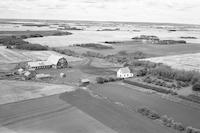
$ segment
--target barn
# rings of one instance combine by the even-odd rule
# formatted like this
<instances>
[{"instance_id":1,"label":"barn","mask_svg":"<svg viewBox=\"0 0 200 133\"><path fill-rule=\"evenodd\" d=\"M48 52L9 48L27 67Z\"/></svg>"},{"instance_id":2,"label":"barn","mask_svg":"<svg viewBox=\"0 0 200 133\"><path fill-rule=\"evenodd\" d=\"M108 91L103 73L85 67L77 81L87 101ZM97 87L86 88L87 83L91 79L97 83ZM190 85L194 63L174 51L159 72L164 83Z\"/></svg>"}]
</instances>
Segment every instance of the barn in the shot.
<instances>
[{"instance_id":1,"label":"barn","mask_svg":"<svg viewBox=\"0 0 200 133\"><path fill-rule=\"evenodd\" d=\"M51 63L52 67L55 68L59 69L62 68L67 68L68 67L68 63L65 57L56 55L52 55L48 58L47 62Z\"/></svg>"},{"instance_id":2,"label":"barn","mask_svg":"<svg viewBox=\"0 0 200 133\"><path fill-rule=\"evenodd\" d=\"M62 68L66 68L68 67L68 63L65 57L56 55L52 55L46 60L48 61L42 61L28 62L28 68L31 69L41 69L54 68L58 69Z\"/></svg>"}]
</instances>

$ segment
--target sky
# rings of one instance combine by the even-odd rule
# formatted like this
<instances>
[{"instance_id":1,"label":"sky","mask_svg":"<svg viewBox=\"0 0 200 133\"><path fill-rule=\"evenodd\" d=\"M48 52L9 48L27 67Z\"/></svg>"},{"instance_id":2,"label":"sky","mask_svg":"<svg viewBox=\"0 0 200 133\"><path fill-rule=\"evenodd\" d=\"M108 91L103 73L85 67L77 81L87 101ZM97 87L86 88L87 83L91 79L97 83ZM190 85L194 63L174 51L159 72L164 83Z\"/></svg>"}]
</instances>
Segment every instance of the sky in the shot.
<instances>
[{"instance_id":1,"label":"sky","mask_svg":"<svg viewBox=\"0 0 200 133\"><path fill-rule=\"evenodd\" d=\"M71 20L84 20L107 21L118 21L141 22L154 22L177 23L200 24L200 0L0 0L0 18L6 18L29 19L48 19Z\"/></svg>"}]
</instances>

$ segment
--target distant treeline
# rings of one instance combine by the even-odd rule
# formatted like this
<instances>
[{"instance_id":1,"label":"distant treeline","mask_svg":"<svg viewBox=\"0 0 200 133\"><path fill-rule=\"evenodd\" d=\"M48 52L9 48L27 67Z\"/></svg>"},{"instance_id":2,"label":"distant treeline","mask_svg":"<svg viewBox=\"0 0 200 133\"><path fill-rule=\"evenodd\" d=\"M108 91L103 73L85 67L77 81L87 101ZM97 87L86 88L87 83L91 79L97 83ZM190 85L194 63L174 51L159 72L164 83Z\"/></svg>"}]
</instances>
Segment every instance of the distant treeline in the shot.
<instances>
[{"instance_id":1,"label":"distant treeline","mask_svg":"<svg viewBox=\"0 0 200 133\"><path fill-rule=\"evenodd\" d=\"M33 44L26 41L23 39L32 38L48 36L56 36L67 35L71 35L71 33L67 32L51 31L50 33L46 31L42 32L43 31L38 31L40 33L37 33L37 31L22 31L23 32L18 31L14 31L12 35L8 36L9 31L2 31L1 33L0 31L0 35L3 35L1 36L0 37L0 44L6 46L11 49L12 48L28 50L47 50L48 48L47 46L43 46L39 44Z\"/></svg>"},{"instance_id":2,"label":"distant treeline","mask_svg":"<svg viewBox=\"0 0 200 133\"><path fill-rule=\"evenodd\" d=\"M90 48L100 50L109 49L113 49L113 47L111 46L105 45L94 43L87 43L85 44L74 44L73 46L83 47L86 48Z\"/></svg>"}]
</instances>

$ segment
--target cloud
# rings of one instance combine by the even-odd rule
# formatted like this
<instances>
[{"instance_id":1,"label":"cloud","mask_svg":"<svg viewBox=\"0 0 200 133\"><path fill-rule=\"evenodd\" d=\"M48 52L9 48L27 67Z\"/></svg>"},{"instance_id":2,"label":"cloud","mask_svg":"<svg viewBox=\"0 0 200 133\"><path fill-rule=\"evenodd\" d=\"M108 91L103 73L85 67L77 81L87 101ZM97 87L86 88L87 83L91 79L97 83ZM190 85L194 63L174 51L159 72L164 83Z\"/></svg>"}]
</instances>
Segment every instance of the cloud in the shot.
<instances>
[{"instance_id":1,"label":"cloud","mask_svg":"<svg viewBox=\"0 0 200 133\"><path fill-rule=\"evenodd\" d=\"M66 19L101 20L128 21L142 21L165 22L177 22L196 23L200 23L200 18L197 14L200 10L200 0L6 0L2 0L0 3L0 10L1 12L0 17L4 18L6 17L13 18L11 17L18 18L22 18L57 19Z\"/></svg>"}]
</instances>

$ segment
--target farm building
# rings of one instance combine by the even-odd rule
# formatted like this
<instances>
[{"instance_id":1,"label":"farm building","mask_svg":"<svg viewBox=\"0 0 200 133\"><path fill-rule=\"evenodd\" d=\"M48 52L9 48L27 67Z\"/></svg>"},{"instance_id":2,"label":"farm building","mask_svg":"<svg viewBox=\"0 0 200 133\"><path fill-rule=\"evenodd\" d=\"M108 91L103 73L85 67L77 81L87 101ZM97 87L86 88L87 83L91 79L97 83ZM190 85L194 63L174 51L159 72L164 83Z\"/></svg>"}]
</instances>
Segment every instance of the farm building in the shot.
<instances>
[{"instance_id":1,"label":"farm building","mask_svg":"<svg viewBox=\"0 0 200 133\"><path fill-rule=\"evenodd\" d=\"M81 79L80 82L80 86L86 86L90 84L90 80L88 79Z\"/></svg>"},{"instance_id":2,"label":"farm building","mask_svg":"<svg viewBox=\"0 0 200 133\"><path fill-rule=\"evenodd\" d=\"M133 73L131 73L130 69L127 67L123 67L125 68L120 68L117 72L117 77L120 78L128 78L133 77Z\"/></svg>"},{"instance_id":3,"label":"farm building","mask_svg":"<svg viewBox=\"0 0 200 133\"><path fill-rule=\"evenodd\" d=\"M28 68L33 69L40 69L53 68L51 67L59 69L60 68L66 68L68 67L68 63L66 59L67 58L62 57L64 56L51 55L48 59L47 61L42 61L28 62Z\"/></svg>"}]
</instances>

